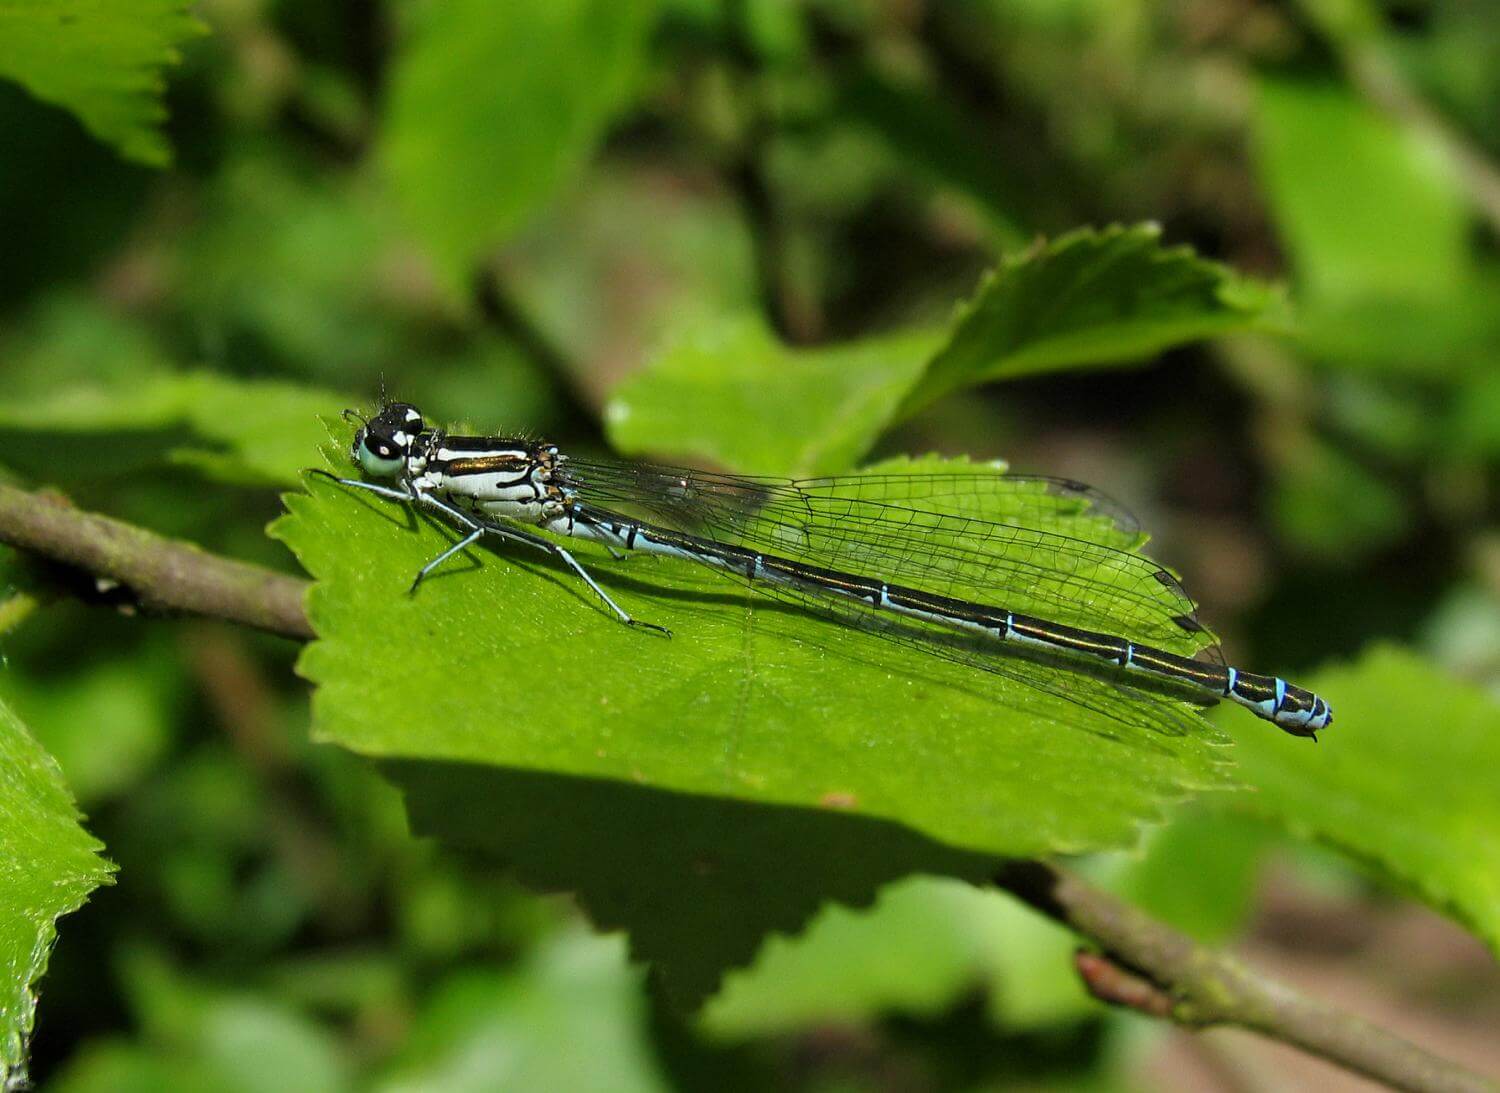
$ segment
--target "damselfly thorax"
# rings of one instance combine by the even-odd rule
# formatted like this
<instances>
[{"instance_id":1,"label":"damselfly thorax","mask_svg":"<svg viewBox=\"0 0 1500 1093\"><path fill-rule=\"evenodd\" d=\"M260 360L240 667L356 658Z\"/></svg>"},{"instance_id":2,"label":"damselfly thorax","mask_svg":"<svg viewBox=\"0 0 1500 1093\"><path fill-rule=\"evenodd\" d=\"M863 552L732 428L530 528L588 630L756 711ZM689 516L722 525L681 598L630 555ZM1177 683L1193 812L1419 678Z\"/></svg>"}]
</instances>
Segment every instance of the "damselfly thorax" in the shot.
<instances>
[{"instance_id":1,"label":"damselfly thorax","mask_svg":"<svg viewBox=\"0 0 1500 1093\"><path fill-rule=\"evenodd\" d=\"M407 460L407 479L416 492L433 492L491 516L523 522L539 523L563 514L572 495L561 483L559 468L564 459L554 446L507 438L450 436L434 431L419 435Z\"/></svg>"}]
</instances>

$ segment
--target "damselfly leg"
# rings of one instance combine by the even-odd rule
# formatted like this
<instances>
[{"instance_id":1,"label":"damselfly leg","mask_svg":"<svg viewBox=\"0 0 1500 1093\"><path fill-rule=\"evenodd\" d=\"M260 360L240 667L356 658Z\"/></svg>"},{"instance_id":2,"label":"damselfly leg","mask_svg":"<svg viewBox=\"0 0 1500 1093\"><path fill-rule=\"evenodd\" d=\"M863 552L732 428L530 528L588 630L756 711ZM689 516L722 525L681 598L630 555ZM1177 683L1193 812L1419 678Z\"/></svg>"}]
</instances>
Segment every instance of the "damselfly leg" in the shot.
<instances>
[{"instance_id":1,"label":"damselfly leg","mask_svg":"<svg viewBox=\"0 0 1500 1093\"><path fill-rule=\"evenodd\" d=\"M671 631L663 626L636 618L623 609L598 583L571 552L551 541L520 529L480 520L429 492L410 488L392 488L356 479L338 477L320 469L313 469L315 473L340 485L367 491L388 499L423 505L436 510L468 531L467 535L447 548L420 568L407 592L412 595L429 574L448 559L486 536L492 536L502 541L524 544L556 558L573 571L600 599L621 623L671 636Z\"/></svg>"}]
</instances>

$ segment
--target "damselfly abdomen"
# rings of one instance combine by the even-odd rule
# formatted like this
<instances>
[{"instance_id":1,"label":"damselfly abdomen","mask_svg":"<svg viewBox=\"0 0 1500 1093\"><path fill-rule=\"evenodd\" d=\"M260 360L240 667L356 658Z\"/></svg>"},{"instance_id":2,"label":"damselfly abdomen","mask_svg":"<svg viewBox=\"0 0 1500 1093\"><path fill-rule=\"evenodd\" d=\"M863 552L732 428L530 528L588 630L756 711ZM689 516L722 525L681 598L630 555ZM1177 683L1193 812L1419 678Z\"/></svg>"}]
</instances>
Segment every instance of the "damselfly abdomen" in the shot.
<instances>
[{"instance_id":1,"label":"damselfly abdomen","mask_svg":"<svg viewBox=\"0 0 1500 1093\"><path fill-rule=\"evenodd\" d=\"M1333 722L1325 700L1278 677L1247 673L1226 664L1212 635L1199 622L1192 602L1171 574L1133 549L1142 538L1125 512L1082 483L973 467L971 473L845 475L798 481L569 458L552 445L514 438L452 435L428 427L415 406L394 402L358 427L350 455L366 474L394 485L341 477L339 483L435 510L466 533L417 572L412 588L449 557L487 536L545 551L571 569L623 623L666 632L634 618L605 591L569 550L526 526L602 544L613 553L642 552L704 564L774 598L802 605L843 623L1068 697L1068 672L1109 669L1123 688L1150 681L1182 689L1205 704L1226 697L1295 735L1310 737ZM1048 672L1007 668L1008 658L1047 658ZM1088 538L1077 534L1084 514L1097 518Z\"/></svg>"}]
</instances>

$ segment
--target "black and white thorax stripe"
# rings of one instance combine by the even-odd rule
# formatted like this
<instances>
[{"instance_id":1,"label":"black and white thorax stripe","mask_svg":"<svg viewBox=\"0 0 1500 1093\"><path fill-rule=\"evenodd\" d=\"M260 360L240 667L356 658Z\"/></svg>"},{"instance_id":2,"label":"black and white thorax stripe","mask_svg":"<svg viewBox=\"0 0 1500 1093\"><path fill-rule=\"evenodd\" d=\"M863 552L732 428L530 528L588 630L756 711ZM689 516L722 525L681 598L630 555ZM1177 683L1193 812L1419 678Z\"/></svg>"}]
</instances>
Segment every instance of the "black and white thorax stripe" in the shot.
<instances>
[{"instance_id":1,"label":"black and white thorax stripe","mask_svg":"<svg viewBox=\"0 0 1500 1093\"><path fill-rule=\"evenodd\" d=\"M487 514L520 521L539 523L563 512L571 492L558 483L556 472L562 458L555 447L513 438L450 436L438 431L420 436L407 461L407 476L412 487L420 492L431 492Z\"/></svg>"}]
</instances>

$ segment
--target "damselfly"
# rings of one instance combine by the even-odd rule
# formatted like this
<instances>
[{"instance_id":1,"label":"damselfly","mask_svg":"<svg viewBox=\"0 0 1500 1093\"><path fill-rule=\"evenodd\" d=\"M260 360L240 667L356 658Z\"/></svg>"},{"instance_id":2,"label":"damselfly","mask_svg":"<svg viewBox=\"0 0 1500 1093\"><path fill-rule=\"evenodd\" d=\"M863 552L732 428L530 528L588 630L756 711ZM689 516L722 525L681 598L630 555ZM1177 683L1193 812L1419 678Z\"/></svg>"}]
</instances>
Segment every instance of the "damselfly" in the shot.
<instances>
[{"instance_id":1,"label":"damselfly","mask_svg":"<svg viewBox=\"0 0 1500 1093\"><path fill-rule=\"evenodd\" d=\"M695 562L739 579L763 594L812 609L839 622L1070 698L1068 673L1109 671L1120 688L1155 683L1183 689L1198 701L1232 700L1294 735L1310 737L1333 722L1325 700L1278 677L1247 673L1225 663L1212 636L1198 623L1194 605L1172 575L1132 549L1140 539L1128 515L1095 490L1070 480L1014 475L983 467L968 473L853 475L790 480L571 458L549 444L514 438L452 435L429 427L415 406L391 402L357 428L349 455L368 476L392 485L322 473L343 485L433 510L462 530L462 537L419 569L412 590L440 564L485 537L542 550L574 572L621 622L667 634L665 628L636 619L615 601L568 549L524 526L602 544L613 556L642 552ZM1083 515L1097 517L1098 535L1078 535Z\"/></svg>"}]
</instances>

